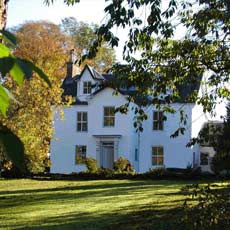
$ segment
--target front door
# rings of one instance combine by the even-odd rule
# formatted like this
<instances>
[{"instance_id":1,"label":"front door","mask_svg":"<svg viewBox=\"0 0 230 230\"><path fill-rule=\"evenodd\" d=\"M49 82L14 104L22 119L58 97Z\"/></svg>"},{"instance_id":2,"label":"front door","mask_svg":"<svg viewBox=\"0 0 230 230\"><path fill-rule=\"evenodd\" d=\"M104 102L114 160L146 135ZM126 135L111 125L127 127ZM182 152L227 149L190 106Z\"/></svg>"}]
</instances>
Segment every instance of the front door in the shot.
<instances>
[{"instance_id":1,"label":"front door","mask_svg":"<svg viewBox=\"0 0 230 230\"><path fill-rule=\"evenodd\" d=\"M102 143L101 159L101 167L105 168L109 168L111 169L113 168L114 158L114 143L112 142L104 142L106 143Z\"/></svg>"}]
</instances>

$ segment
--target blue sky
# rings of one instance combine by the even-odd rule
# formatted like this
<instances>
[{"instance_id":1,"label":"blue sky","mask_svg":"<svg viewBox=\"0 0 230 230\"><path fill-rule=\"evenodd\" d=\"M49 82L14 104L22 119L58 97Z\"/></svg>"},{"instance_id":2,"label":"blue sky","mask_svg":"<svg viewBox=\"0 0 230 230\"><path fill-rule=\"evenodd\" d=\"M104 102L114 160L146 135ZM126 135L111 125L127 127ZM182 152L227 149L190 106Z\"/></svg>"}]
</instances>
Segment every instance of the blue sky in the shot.
<instances>
[{"instance_id":1,"label":"blue sky","mask_svg":"<svg viewBox=\"0 0 230 230\"><path fill-rule=\"evenodd\" d=\"M63 0L56 0L54 4L49 6L49 7L43 4L43 0L10 0L8 8L8 16L7 25L8 27L15 26L22 23L27 20L48 20L53 22L57 24L60 23L61 19L65 17L69 17L72 16L76 18L80 21L85 21L89 23L100 23L104 16L104 12L105 2L104 0L82 0L81 2L69 7L63 3Z\"/></svg>"},{"instance_id":2,"label":"blue sky","mask_svg":"<svg viewBox=\"0 0 230 230\"><path fill-rule=\"evenodd\" d=\"M68 6L62 2L64 0L56 0L53 4L48 7L42 2L45 0L10 0L9 3L8 10L7 27L11 27L16 26L26 21L30 21L31 20L35 21L40 20L47 20L52 22L56 24L59 24L63 18L68 17L75 17L79 21L84 21L84 22L100 24L103 20L105 16L104 9L106 6L105 0L81 0L80 3L77 3L73 6ZM115 49L117 58L121 63L122 60L122 46ZM122 42L124 39L122 37L122 33L118 34L120 31L115 31L117 35L121 38Z\"/></svg>"}]
</instances>

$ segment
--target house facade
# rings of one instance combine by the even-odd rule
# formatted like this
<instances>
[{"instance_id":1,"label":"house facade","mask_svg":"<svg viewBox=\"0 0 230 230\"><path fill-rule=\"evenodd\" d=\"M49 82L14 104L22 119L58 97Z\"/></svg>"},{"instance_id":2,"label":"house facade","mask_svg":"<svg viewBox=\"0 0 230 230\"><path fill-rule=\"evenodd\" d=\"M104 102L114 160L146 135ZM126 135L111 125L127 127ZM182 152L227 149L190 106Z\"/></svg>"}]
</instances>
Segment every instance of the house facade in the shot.
<instances>
[{"instance_id":1,"label":"house facade","mask_svg":"<svg viewBox=\"0 0 230 230\"><path fill-rule=\"evenodd\" d=\"M76 99L72 106L64 108L64 119L60 119L59 113L54 112L54 136L51 142L50 150L51 166L51 173L67 173L78 172L86 170L84 159L87 157L93 157L97 162L98 166L106 168L113 168L113 162L121 156L127 158L134 167L137 172L145 172L152 168L160 167L173 168L183 168L199 164L199 146L187 147L186 146L190 139L197 136L204 123L206 120L201 107L193 103L175 103L171 105L178 111L182 105L184 110L188 117L186 130L184 135L180 135L176 138L170 138L171 134L180 126L180 117L179 113L171 114L163 114L163 112L156 109L153 105L147 106L144 109L148 116L147 120L143 122L143 132L137 132L133 125L135 115L134 110L130 109L136 104L130 104L130 108L127 114L115 113L115 108L125 104L128 96L125 92L120 92L115 95L113 89L109 87L99 88L100 82L105 81L109 81L113 76L109 74L100 74L91 67L87 65L80 75L72 77L71 70L67 71L67 75L65 81L63 82L64 94L74 96ZM163 121L163 115L167 115L167 120ZM71 61L68 66L71 67Z\"/></svg>"}]
</instances>

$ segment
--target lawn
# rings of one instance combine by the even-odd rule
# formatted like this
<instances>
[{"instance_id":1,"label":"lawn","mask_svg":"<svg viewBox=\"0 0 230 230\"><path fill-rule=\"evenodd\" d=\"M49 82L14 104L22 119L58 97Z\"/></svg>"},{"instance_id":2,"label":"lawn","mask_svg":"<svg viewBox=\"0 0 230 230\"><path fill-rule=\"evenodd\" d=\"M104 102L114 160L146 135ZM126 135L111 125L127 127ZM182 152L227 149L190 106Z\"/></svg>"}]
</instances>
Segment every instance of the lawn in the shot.
<instances>
[{"instance_id":1,"label":"lawn","mask_svg":"<svg viewBox=\"0 0 230 230\"><path fill-rule=\"evenodd\" d=\"M10 180L6 180L0 179L0 229L63 229L61 230L70 229L117 229L121 230L126 229L180 229L178 222L181 212L180 208L185 198L179 189L190 182L182 181L155 181L147 180L143 181L127 180L69 181L29 180L30 179Z\"/></svg>"}]
</instances>

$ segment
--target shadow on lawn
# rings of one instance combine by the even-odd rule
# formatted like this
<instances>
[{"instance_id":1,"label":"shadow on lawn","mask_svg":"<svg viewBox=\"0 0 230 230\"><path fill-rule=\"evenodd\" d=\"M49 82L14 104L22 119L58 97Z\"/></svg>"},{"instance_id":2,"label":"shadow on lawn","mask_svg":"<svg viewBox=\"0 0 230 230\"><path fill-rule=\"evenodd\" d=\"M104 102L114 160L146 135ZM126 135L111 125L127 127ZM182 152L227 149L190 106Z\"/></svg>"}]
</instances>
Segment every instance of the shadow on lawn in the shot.
<instances>
[{"instance_id":1,"label":"shadow on lawn","mask_svg":"<svg viewBox=\"0 0 230 230\"><path fill-rule=\"evenodd\" d=\"M180 224L180 219L182 212L180 208L174 209L167 210L153 210L155 209L143 210L126 213L121 212L113 213L107 213L103 215L95 215L93 216L86 213L79 213L81 214L73 213L62 216L45 218L41 221L33 222L26 226L16 229L33 230L67 230L75 229L78 230L87 230L118 229L122 230L137 229L143 230L144 229L150 229L165 230L169 229L186 230L186 228Z\"/></svg>"},{"instance_id":2,"label":"shadow on lawn","mask_svg":"<svg viewBox=\"0 0 230 230\"><path fill-rule=\"evenodd\" d=\"M105 184L85 185L80 185L82 184L71 186L63 186L50 188L32 189L21 190L5 191L0 191L0 195L7 195L12 194L10 195L17 194L37 193L54 192L52 191L59 192L69 190L94 190L94 192L99 189L126 189L128 190L133 188L138 187L138 190L143 189L149 188L158 189L163 187L165 188L169 187L173 187L174 185L178 185L178 182L172 182L167 184L163 181L153 184L149 184L149 182L147 181L132 181L134 182L120 183Z\"/></svg>"},{"instance_id":3,"label":"shadow on lawn","mask_svg":"<svg viewBox=\"0 0 230 230\"><path fill-rule=\"evenodd\" d=\"M153 202L148 206L144 206L140 204L135 204L128 207L120 208L115 211L94 213L84 211L84 205L81 211L69 212L65 215L52 216L41 216L36 219L36 221L28 220L28 223L24 220L16 226L10 225L15 229L39 229L43 230L58 229L72 229L81 230L94 229L98 230L105 229L118 229L122 230L129 229L178 229L182 229L178 223L179 217L181 213L181 209L170 209L170 205L166 205L166 202L162 202L162 196L179 195L180 193L160 192L161 189L165 189L167 187L174 187L178 185L178 183L174 182L165 183L164 181L150 183L147 181L132 181L134 182L129 182L106 184L94 184L84 185L78 184L71 186L21 190L13 191L4 191L0 193L0 205L2 209L12 207L11 212L12 215L20 213L20 206L28 207L29 212L36 211L36 205L41 204L46 204L48 208L56 203L67 206L75 204L78 205L91 197L95 197L95 200L90 204L96 206L100 200L113 199L116 195L123 196L127 196L123 199L129 199L129 194L141 193L143 197L150 191L156 190L158 192L152 195L160 196L158 202ZM169 201L170 203L181 202L180 198ZM1 222L0 227L6 228L10 226L4 226L4 222ZM136 199L136 197L132 195L131 199Z\"/></svg>"}]
</instances>

